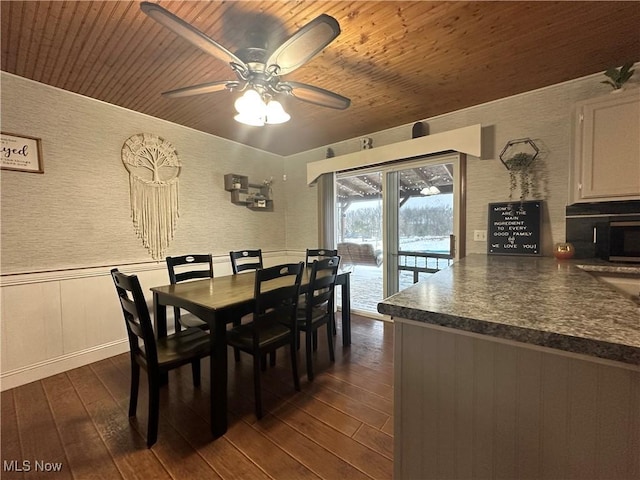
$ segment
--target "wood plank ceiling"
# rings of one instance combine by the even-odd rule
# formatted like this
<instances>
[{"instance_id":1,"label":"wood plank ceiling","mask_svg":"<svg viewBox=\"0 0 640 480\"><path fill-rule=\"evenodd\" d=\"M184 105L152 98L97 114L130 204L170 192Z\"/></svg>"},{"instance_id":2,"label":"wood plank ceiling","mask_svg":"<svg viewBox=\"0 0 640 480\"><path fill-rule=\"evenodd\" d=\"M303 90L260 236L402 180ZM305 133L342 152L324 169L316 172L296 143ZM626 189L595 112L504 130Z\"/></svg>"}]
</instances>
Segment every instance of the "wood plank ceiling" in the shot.
<instances>
[{"instance_id":1,"label":"wood plank ceiling","mask_svg":"<svg viewBox=\"0 0 640 480\"><path fill-rule=\"evenodd\" d=\"M341 24L342 34L323 51L304 66L286 76L285 80L304 82L340 93L353 101L350 109L339 111L308 104L287 96L282 102L293 118L287 124L247 128L233 120L236 94L224 91L195 97L170 99L159 95L164 91L211 81L236 79L229 66L186 42L142 13L136 1L1 1L1 67L4 71L282 155L288 155L493 100L602 71L640 58L640 2L430 2L309 2L243 1L233 2L159 1L162 5L233 52L248 45L247 33L261 26L270 32L270 45L276 46L303 25L323 12L333 16Z\"/></svg>"}]
</instances>

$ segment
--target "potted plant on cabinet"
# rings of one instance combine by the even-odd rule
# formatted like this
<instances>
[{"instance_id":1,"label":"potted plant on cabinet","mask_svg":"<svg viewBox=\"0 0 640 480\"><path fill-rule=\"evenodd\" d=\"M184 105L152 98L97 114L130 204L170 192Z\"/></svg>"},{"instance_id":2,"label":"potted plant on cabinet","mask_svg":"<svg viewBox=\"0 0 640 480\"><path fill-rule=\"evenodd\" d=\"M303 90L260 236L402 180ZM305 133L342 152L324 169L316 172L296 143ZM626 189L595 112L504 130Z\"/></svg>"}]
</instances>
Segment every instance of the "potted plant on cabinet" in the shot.
<instances>
[{"instance_id":1,"label":"potted plant on cabinet","mask_svg":"<svg viewBox=\"0 0 640 480\"><path fill-rule=\"evenodd\" d=\"M613 92L622 90L624 85L632 76L635 71L630 69L633 65L633 61L625 64L619 68L611 68L604 72L604 75L610 79L601 82L601 83L611 85L615 91Z\"/></svg>"}]
</instances>

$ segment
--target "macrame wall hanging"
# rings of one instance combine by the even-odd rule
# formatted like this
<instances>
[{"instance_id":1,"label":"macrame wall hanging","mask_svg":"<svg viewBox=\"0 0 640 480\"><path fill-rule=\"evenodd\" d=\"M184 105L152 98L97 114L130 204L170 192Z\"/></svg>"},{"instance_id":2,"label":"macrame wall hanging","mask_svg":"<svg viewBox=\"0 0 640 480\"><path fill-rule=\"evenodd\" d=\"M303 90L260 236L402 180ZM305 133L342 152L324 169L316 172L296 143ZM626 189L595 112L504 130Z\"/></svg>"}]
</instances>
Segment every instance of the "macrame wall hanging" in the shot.
<instances>
[{"instance_id":1,"label":"macrame wall hanging","mask_svg":"<svg viewBox=\"0 0 640 480\"><path fill-rule=\"evenodd\" d=\"M132 219L136 233L154 260L162 260L170 242L173 238L179 213L179 178L181 166L176 150L171 143L154 134L143 133L132 136L126 140L122 148L122 161L130 176L130 198Z\"/></svg>"}]
</instances>

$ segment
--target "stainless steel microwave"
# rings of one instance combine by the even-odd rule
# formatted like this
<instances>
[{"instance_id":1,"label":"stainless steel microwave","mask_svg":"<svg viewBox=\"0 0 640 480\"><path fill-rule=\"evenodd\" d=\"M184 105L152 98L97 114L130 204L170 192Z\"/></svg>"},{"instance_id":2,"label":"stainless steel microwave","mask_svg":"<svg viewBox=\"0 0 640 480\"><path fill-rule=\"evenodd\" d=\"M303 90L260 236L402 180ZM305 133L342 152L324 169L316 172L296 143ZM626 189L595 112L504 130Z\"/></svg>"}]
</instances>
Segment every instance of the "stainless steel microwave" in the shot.
<instances>
[{"instance_id":1,"label":"stainless steel microwave","mask_svg":"<svg viewBox=\"0 0 640 480\"><path fill-rule=\"evenodd\" d=\"M608 260L616 262L633 262L640 263L640 221L610 221L608 231Z\"/></svg>"}]
</instances>

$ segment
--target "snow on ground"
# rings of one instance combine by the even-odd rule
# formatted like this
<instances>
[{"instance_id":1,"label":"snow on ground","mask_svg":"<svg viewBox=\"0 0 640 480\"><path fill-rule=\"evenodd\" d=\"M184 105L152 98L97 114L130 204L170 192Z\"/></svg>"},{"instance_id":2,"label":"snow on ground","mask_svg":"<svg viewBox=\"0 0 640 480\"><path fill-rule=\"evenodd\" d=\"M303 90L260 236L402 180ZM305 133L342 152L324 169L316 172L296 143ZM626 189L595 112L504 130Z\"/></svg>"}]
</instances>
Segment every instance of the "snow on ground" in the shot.
<instances>
[{"instance_id":1,"label":"snow on ground","mask_svg":"<svg viewBox=\"0 0 640 480\"><path fill-rule=\"evenodd\" d=\"M351 309L357 310L377 312L377 303L383 300L383 266L378 267L365 265L357 265L352 269L351 278ZM400 249L403 251L449 253L449 236L443 237L416 237L400 239ZM401 271L399 280L400 290L407 288L413 284L413 273L408 271ZM352 238L346 238L344 242L367 243L374 245L374 249L382 249L381 241L372 239ZM419 273L419 281L423 280L432 274ZM339 287L337 293L337 305L341 304ZM441 261L439 267L443 268L446 264ZM435 267L431 260L428 266ZM423 261L417 265L424 265Z\"/></svg>"}]
</instances>

